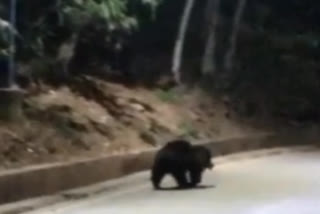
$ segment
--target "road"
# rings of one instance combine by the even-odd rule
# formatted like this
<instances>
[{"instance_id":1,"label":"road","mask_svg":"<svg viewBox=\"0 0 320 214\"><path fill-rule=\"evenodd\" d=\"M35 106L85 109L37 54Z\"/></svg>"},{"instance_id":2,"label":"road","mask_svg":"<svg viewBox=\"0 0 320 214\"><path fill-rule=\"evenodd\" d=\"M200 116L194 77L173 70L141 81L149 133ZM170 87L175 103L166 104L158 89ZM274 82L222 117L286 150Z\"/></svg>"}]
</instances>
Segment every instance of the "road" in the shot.
<instances>
[{"instance_id":1,"label":"road","mask_svg":"<svg viewBox=\"0 0 320 214\"><path fill-rule=\"evenodd\" d=\"M266 157L233 161L217 165L213 171L207 171L204 177L203 184L205 188L200 188L191 190L177 191L153 191L149 182L146 182L149 176L148 172L140 173L129 178L128 182L136 176L143 182L113 193L108 192L83 201L65 203L61 205L36 211L30 212L30 214L122 214L196 214L196 213L207 214L319 214L320 210L320 153L313 151L306 152L298 151ZM171 179L168 176L165 180L165 185L169 186L173 184Z\"/></svg>"}]
</instances>

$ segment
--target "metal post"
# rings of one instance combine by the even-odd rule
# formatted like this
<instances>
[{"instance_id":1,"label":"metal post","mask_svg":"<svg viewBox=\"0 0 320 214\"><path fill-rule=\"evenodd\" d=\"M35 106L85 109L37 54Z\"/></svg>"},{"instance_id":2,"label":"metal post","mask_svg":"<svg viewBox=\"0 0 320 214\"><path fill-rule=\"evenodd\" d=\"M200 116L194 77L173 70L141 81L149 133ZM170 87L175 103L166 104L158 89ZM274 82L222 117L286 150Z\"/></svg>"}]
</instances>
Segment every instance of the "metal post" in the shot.
<instances>
[{"instance_id":1,"label":"metal post","mask_svg":"<svg viewBox=\"0 0 320 214\"><path fill-rule=\"evenodd\" d=\"M10 23L12 28L10 32L10 45L9 66L8 85L10 89L14 84L15 74L15 51L16 47L15 40L16 19L16 8L17 0L11 0L10 3Z\"/></svg>"}]
</instances>

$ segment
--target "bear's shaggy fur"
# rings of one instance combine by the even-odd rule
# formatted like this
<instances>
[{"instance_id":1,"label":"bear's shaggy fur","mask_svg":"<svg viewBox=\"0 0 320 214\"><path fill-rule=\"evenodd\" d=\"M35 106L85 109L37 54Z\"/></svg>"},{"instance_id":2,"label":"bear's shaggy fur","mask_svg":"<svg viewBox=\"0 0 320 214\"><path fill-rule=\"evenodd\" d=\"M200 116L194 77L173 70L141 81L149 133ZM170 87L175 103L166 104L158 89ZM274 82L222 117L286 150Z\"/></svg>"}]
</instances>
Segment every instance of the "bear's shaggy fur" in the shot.
<instances>
[{"instance_id":1,"label":"bear's shaggy fur","mask_svg":"<svg viewBox=\"0 0 320 214\"><path fill-rule=\"evenodd\" d=\"M197 145L193 145L189 142L184 140L175 140L169 142L161 149L156 154L152 169L151 175L151 179L154 189L161 189L160 185L163 178L167 173L173 176L177 183L179 188L185 188L194 187L201 182L203 173L206 168L211 168L215 165L211 162L212 154L208 149L203 146Z\"/></svg>"}]
</instances>

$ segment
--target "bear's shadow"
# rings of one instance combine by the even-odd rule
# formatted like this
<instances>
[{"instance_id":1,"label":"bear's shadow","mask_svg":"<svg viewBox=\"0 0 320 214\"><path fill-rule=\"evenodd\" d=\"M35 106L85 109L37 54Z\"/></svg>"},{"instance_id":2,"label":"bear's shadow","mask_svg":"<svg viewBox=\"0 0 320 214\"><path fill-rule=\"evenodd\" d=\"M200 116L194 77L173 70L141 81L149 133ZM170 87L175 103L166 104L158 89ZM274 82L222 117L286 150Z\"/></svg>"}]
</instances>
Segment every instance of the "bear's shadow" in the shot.
<instances>
[{"instance_id":1,"label":"bear's shadow","mask_svg":"<svg viewBox=\"0 0 320 214\"><path fill-rule=\"evenodd\" d=\"M200 186L192 187L181 188L177 187L169 187L158 189L158 191L180 191L195 190L209 189L217 187L214 185L198 185Z\"/></svg>"}]
</instances>

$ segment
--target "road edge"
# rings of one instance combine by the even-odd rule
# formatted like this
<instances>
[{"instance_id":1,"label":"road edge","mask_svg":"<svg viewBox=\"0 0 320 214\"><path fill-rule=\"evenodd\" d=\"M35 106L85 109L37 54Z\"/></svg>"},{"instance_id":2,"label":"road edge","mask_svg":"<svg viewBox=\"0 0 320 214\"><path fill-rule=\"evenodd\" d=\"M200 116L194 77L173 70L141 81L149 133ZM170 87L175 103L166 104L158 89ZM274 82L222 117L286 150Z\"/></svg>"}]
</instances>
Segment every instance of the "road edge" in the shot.
<instances>
[{"instance_id":1,"label":"road edge","mask_svg":"<svg viewBox=\"0 0 320 214\"><path fill-rule=\"evenodd\" d=\"M81 160L68 163L49 164L29 167L18 170L10 170L6 172L0 173L0 204L12 203L43 196L56 194L61 192L84 187L102 182L119 178L149 169L151 167L154 154L157 150L153 149L148 151L138 152L121 155L115 155L92 159ZM201 144L209 148L216 157L222 157L227 155L250 151L275 148L280 147L290 147L294 146L315 144L319 138L317 133L312 133L304 131L297 131L278 134L263 134L252 136L216 141L202 142ZM74 199L71 191L69 191L69 195L64 193L56 196L55 201L70 199ZM74 194L81 198L81 194ZM19 210L17 206L15 210Z\"/></svg>"}]
</instances>

